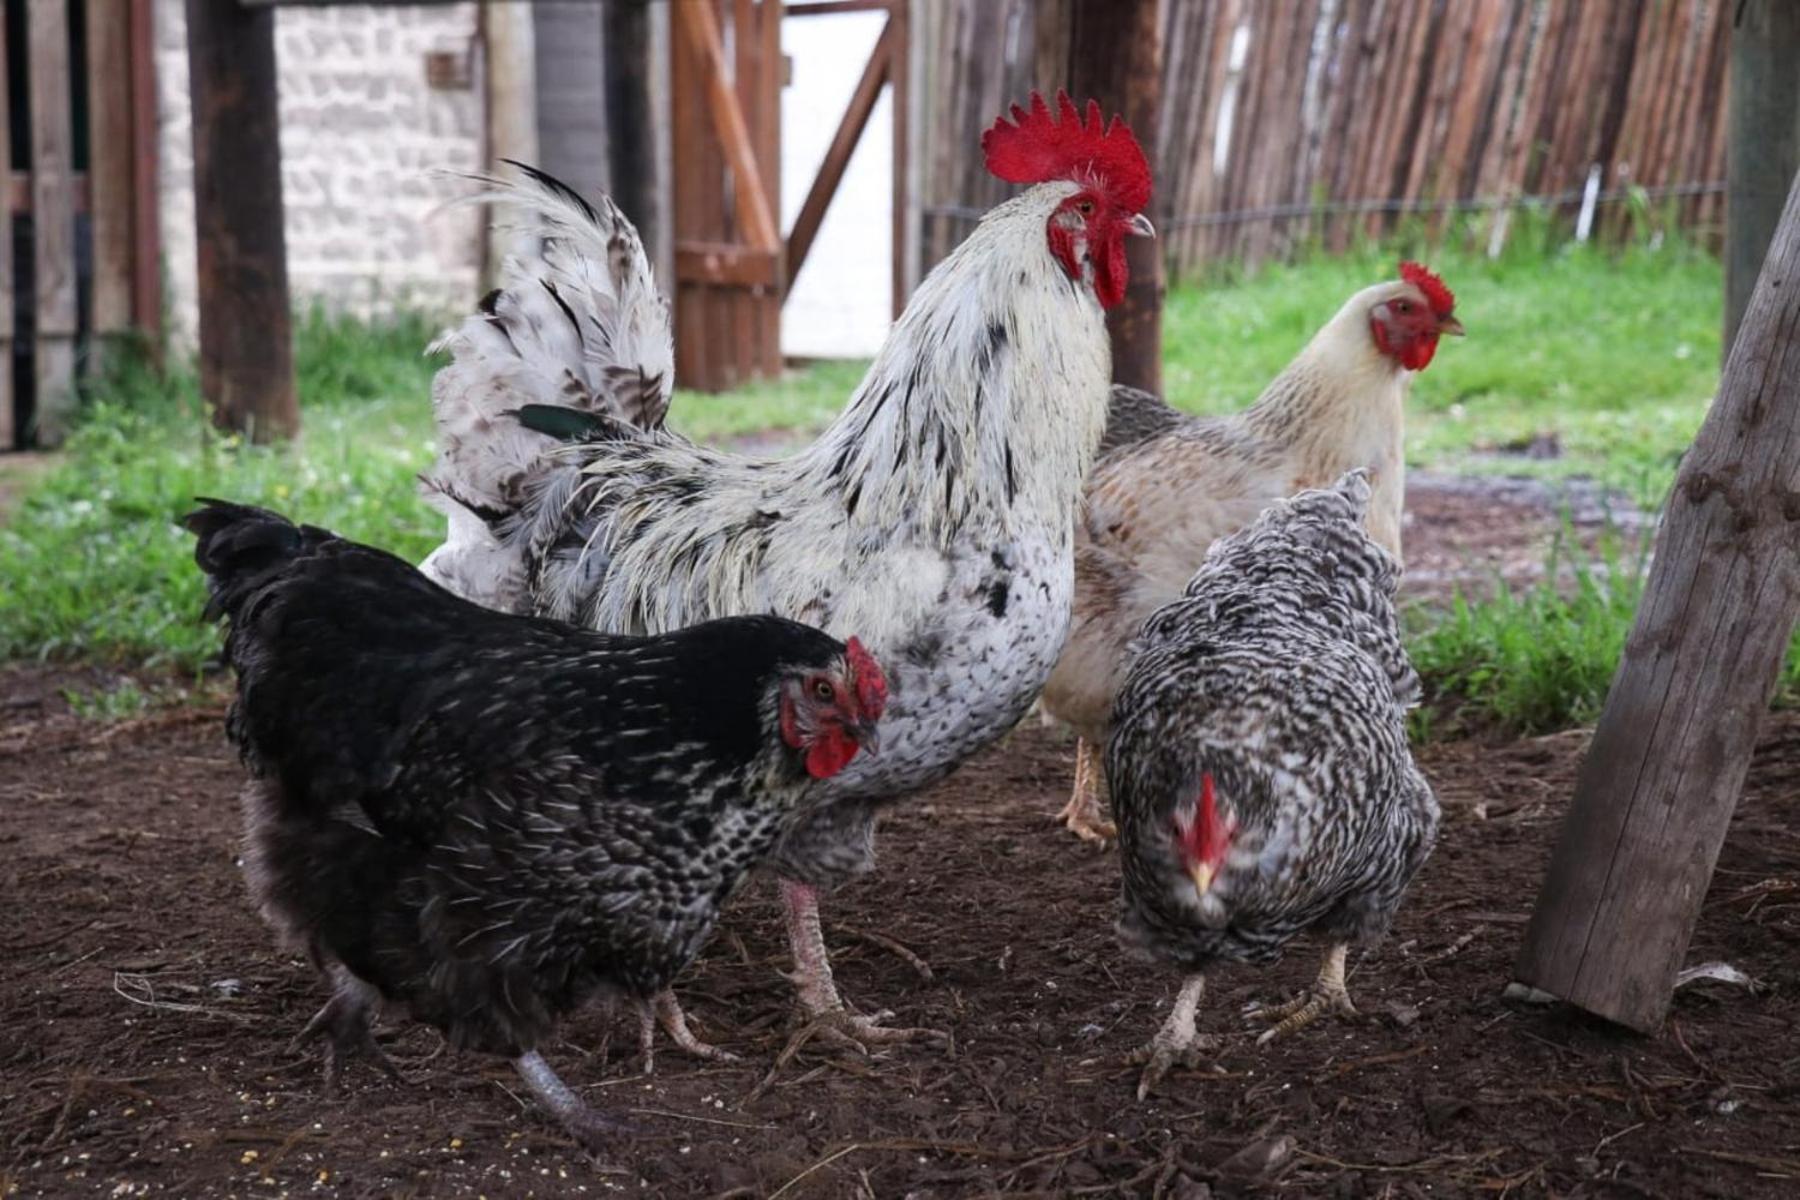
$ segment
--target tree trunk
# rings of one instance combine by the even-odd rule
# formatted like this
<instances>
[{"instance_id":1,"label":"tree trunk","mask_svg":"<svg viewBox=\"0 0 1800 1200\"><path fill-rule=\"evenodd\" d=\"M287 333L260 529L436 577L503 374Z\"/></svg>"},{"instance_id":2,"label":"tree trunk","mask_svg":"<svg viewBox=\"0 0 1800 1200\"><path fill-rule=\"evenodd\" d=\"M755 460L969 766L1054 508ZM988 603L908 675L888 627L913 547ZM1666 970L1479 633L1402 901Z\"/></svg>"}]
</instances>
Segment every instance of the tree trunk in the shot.
<instances>
[{"instance_id":1,"label":"tree trunk","mask_svg":"<svg viewBox=\"0 0 1800 1200\"><path fill-rule=\"evenodd\" d=\"M186 0L192 115L199 289L201 386L217 425L260 442L297 435L300 423L295 387L285 241L274 36L275 12L269 8L245 8L235 0Z\"/></svg>"},{"instance_id":2,"label":"tree trunk","mask_svg":"<svg viewBox=\"0 0 1800 1200\"><path fill-rule=\"evenodd\" d=\"M1790 182L1800 167L1800 65L1800 4L1790 0L1738 0L1736 23L1732 29L1728 120L1725 307L1722 352L1727 359L1781 213Z\"/></svg>"},{"instance_id":3,"label":"tree trunk","mask_svg":"<svg viewBox=\"0 0 1800 1200\"><path fill-rule=\"evenodd\" d=\"M1663 1020L1743 781L1760 723L1782 666L1800 605L1800 222L1800 180L1795 181L1724 375L1721 390L1680 470L1658 538L1649 583L1585 763L1516 967L1519 979L1610 1019L1649 1033Z\"/></svg>"},{"instance_id":4,"label":"tree trunk","mask_svg":"<svg viewBox=\"0 0 1800 1200\"><path fill-rule=\"evenodd\" d=\"M1079 105L1094 97L1108 114L1119 113L1127 120L1155 170L1163 59L1164 0L1066 0L1068 63L1066 90ZM1130 280L1124 301L1108 314L1115 381L1161 394L1161 322L1165 283L1162 245L1159 239L1130 238L1127 245ZM1046 30L1039 34L1039 45L1054 44L1059 32ZM1153 221L1158 213L1158 192L1150 204ZM1048 7L1039 19L1063 6Z\"/></svg>"}]
</instances>

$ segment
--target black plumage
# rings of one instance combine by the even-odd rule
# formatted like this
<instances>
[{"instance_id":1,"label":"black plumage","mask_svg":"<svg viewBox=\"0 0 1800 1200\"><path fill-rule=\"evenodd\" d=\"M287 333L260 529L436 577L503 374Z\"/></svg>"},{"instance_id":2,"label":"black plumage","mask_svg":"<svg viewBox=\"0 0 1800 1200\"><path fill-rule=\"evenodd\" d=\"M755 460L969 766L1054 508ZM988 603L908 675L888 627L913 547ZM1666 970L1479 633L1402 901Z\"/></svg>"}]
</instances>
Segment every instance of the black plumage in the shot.
<instances>
[{"instance_id":1,"label":"black plumage","mask_svg":"<svg viewBox=\"0 0 1800 1200\"><path fill-rule=\"evenodd\" d=\"M556 621L500 614L456 597L396 557L259 509L211 500L186 519L212 590L207 615L230 621L225 651L239 678L227 728L253 778L246 792L247 876L265 917L337 982L337 994L308 1030L331 1034L333 1054L374 1048L368 1032L377 995L442 1029L455 1045L514 1057L539 1095L582 1136L602 1129L534 1054L557 1018L604 988L648 1002L695 956L730 892L769 850L814 781L840 768L871 735L886 694L879 669L858 649L796 622L761 616L719 620L655 638L601 635Z\"/></svg>"}]
</instances>

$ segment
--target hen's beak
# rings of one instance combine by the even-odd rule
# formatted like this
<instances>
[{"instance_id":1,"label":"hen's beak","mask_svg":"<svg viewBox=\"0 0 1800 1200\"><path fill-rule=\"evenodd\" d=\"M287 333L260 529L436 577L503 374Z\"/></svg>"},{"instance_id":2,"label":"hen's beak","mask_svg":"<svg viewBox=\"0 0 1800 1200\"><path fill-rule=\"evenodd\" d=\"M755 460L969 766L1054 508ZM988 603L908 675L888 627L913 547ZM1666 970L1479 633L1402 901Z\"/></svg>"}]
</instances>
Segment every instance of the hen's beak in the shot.
<instances>
[{"instance_id":1,"label":"hen's beak","mask_svg":"<svg viewBox=\"0 0 1800 1200\"><path fill-rule=\"evenodd\" d=\"M1455 336L1464 336L1466 331L1458 319L1452 315L1440 319L1438 330L1440 334Z\"/></svg>"},{"instance_id":2,"label":"hen's beak","mask_svg":"<svg viewBox=\"0 0 1800 1200\"><path fill-rule=\"evenodd\" d=\"M878 728L874 722L859 722L853 728L854 737L860 749L873 757L878 756L880 749L880 736Z\"/></svg>"},{"instance_id":3,"label":"hen's beak","mask_svg":"<svg viewBox=\"0 0 1800 1200\"><path fill-rule=\"evenodd\" d=\"M1205 895L1209 890L1215 874L1213 867L1203 862L1193 864L1189 869L1190 876L1194 883L1198 894Z\"/></svg>"},{"instance_id":4,"label":"hen's beak","mask_svg":"<svg viewBox=\"0 0 1800 1200\"><path fill-rule=\"evenodd\" d=\"M1134 235L1154 238L1157 234L1153 224L1143 213L1137 213L1127 224L1127 231Z\"/></svg>"}]
</instances>

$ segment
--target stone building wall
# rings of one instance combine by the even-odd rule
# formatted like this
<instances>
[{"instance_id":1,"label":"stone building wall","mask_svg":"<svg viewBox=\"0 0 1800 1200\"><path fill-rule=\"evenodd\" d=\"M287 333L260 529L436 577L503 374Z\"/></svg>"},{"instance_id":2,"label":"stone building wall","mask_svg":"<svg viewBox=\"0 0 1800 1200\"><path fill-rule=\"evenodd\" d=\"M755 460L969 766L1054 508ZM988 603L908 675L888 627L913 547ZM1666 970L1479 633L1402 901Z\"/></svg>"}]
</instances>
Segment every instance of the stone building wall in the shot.
<instances>
[{"instance_id":1,"label":"stone building wall","mask_svg":"<svg viewBox=\"0 0 1800 1200\"><path fill-rule=\"evenodd\" d=\"M479 87L435 88L427 80L426 55L439 50L466 55L476 31L476 5L283 8L276 13L286 235L290 283L297 305L316 301L368 315L404 307L450 310L466 307L475 296L481 260L481 215L474 207L439 210L462 190L456 181L432 176L433 170L473 171L481 165L483 111ZM173 331L178 340L192 342L197 318L192 152L184 0L156 0L161 226Z\"/></svg>"}]
</instances>

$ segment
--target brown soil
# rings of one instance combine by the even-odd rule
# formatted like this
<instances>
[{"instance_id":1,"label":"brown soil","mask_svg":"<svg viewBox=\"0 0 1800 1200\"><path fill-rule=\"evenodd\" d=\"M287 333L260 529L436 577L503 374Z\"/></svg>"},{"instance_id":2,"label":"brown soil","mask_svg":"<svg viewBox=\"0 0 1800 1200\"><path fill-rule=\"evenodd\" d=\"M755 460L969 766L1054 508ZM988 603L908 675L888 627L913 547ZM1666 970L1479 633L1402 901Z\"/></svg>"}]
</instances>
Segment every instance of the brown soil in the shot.
<instances>
[{"instance_id":1,"label":"brown soil","mask_svg":"<svg viewBox=\"0 0 1800 1200\"><path fill-rule=\"evenodd\" d=\"M1265 1189L1298 1196L1782 1196L1800 1186L1800 836L1791 828L1800 716L1770 720L1690 958L1728 961L1760 982L1757 991L1704 982L1680 990L1664 1034L1640 1039L1564 1009L1509 1002L1500 995L1585 737L1575 734L1501 745L1441 743L1422 755L1447 810L1443 836L1385 946L1352 968L1364 1024L1323 1023L1261 1052L1238 1015L1245 1002L1283 998L1310 978L1316 959L1305 947L1274 969L1221 972L1202 1007L1202 1028L1230 1036L1213 1070L1177 1071L1142 1105L1121 1056L1157 1028L1175 987L1171 973L1126 959L1114 945L1117 867L1047 819L1063 798L1072 756L1060 736L1033 723L887 823L881 871L827 900L826 925L845 993L954 1035L953 1049L906 1044L865 1059L810 1041L777 1066L788 1039L784 949L770 886L752 886L679 990L706 1034L744 1055L737 1065L699 1065L664 1046L654 1078L637 1074L632 1017L596 1009L571 1019L547 1056L592 1099L648 1127L603 1170L524 1103L505 1064L442 1052L434 1032L396 1020L382 1034L416 1082L402 1087L359 1065L336 1097L323 1092L315 1056L286 1046L323 997L307 966L273 950L235 867L239 771L211 709L172 708L120 726L76 721L58 698L67 674L0 669L0 895L7 897L0 984L0 1196L591 1195L849 1197L1040 1195L1207 1196ZM868 936L894 938L929 961L929 978Z\"/></svg>"}]
</instances>

